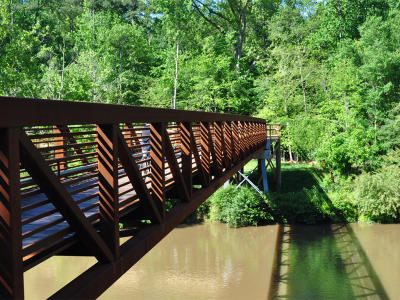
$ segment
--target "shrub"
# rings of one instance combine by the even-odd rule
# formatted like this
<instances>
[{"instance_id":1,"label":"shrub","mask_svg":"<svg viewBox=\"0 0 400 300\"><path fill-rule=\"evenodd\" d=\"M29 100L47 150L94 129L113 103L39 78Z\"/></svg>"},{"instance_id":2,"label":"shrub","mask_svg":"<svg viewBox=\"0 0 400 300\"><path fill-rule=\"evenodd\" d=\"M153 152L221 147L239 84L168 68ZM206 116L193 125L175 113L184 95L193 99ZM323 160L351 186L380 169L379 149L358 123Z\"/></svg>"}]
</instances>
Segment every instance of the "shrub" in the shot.
<instances>
[{"instance_id":1,"label":"shrub","mask_svg":"<svg viewBox=\"0 0 400 300\"><path fill-rule=\"evenodd\" d=\"M356 202L352 198L352 193L350 192L347 193L343 191L342 191L329 195L329 196L335 209L336 213L332 218L332 222L350 222L350 223L358 221L358 206Z\"/></svg>"},{"instance_id":2,"label":"shrub","mask_svg":"<svg viewBox=\"0 0 400 300\"><path fill-rule=\"evenodd\" d=\"M358 207L357 203L354 198L353 194L354 188L354 176L350 177L338 177L335 184L326 180L322 185L324 190L328 190L327 197L331 200L332 204L335 209L336 213L331 220L334 222L358 222Z\"/></svg>"},{"instance_id":3,"label":"shrub","mask_svg":"<svg viewBox=\"0 0 400 300\"><path fill-rule=\"evenodd\" d=\"M354 195L358 203L361 214L373 221L382 222L393 222L399 219L400 215L400 167L396 165L384 165L380 171L370 174L363 174L356 179Z\"/></svg>"},{"instance_id":4,"label":"shrub","mask_svg":"<svg viewBox=\"0 0 400 300\"><path fill-rule=\"evenodd\" d=\"M227 215L229 208L229 202L231 202L237 192L234 187L235 186L230 185L227 187L221 188L214 193L209 199L210 203L210 219L215 221L226 222L228 218Z\"/></svg>"},{"instance_id":5,"label":"shrub","mask_svg":"<svg viewBox=\"0 0 400 300\"><path fill-rule=\"evenodd\" d=\"M226 223L230 226L234 227L249 226L253 226L268 222L273 220L272 216L267 210L268 208L264 197L260 195L251 188L249 187L242 186L236 189L232 186L229 186L218 191L210 198L211 207L210 214L211 219Z\"/></svg>"}]
</instances>

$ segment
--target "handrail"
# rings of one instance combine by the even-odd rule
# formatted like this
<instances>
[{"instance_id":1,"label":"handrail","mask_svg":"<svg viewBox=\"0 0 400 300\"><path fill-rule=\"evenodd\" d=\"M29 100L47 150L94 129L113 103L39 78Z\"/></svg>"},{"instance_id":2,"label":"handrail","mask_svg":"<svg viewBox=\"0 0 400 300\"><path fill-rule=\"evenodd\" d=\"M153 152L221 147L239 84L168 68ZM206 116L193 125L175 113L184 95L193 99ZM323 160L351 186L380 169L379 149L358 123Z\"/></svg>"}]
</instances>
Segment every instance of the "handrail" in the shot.
<instances>
[{"instance_id":1,"label":"handrail","mask_svg":"<svg viewBox=\"0 0 400 300\"><path fill-rule=\"evenodd\" d=\"M59 125L69 124L112 123L116 121L123 122L132 122L132 121L144 123L159 122L173 122L226 121L261 122L266 123L263 119L232 114L225 114L209 112L194 111L138 106L98 103L65 101L6 97L0 97L0 127L22 126Z\"/></svg>"}]
</instances>

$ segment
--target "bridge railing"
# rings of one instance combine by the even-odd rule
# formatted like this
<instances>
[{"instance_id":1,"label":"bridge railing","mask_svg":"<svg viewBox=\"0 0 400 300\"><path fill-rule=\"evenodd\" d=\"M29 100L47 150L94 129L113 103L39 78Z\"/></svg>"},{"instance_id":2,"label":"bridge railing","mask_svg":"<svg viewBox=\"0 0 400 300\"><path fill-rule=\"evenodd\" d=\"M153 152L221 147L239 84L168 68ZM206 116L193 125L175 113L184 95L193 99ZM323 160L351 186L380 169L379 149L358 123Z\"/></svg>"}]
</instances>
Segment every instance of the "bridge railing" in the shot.
<instances>
[{"instance_id":1,"label":"bridge railing","mask_svg":"<svg viewBox=\"0 0 400 300\"><path fill-rule=\"evenodd\" d=\"M280 139L281 135L281 125L278 123L270 123L266 124L266 131L267 137L274 140L275 139Z\"/></svg>"},{"instance_id":2,"label":"bridge railing","mask_svg":"<svg viewBox=\"0 0 400 300\"><path fill-rule=\"evenodd\" d=\"M0 258L0 297L23 297L23 272L55 254L83 254L94 255L101 265L120 263L120 272L113 275L120 276L123 269L133 264L200 204L249 160L263 150L267 136L267 127L264 120L246 116L130 106L47 100L0 97ZM129 248L120 247L120 236L119 223L128 222L134 230L125 234L134 236ZM98 286L87 296L99 295L105 288ZM67 286L58 296L72 296ZM148 222L151 229L142 230ZM132 257L132 249L136 249L136 256ZM173 198L180 201L166 201Z\"/></svg>"}]
</instances>

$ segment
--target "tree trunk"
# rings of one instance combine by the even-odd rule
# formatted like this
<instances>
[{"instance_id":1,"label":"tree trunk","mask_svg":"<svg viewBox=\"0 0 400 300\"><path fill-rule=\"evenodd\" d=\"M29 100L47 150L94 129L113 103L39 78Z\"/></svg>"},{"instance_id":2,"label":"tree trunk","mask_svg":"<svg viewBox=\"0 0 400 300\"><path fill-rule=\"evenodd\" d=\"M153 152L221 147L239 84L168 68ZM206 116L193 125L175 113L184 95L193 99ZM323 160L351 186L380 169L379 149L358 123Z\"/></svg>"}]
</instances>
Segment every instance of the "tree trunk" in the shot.
<instances>
[{"instance_id":1,"label":"tree trunk","mask_svg":"<svg viewBox=\"0 0 400 300\"><path fill-rule=\"evenodd\" d=\"M10 12L11 16L10 14L11 20L11 31L13 31L14 27L14 13L13 4L13 0L11 0L10 3Z\"/></svg>"},{"instance_id":2,"label":"tree trunk","mask_svg":"<svg viewBox=\"0 0 400 300\"><path fill-rule=\"evenodd\" d=\"M293 161L293 156L292 151L291 144L289 144L289 161Z\"/></svg>"},{"instance_id":3,"label":"tree trunk","mask_svg":"<svg viewBox=\"0 0 400 300\"><path fill-rule=\"evenodd\" d=\"M176 109L176 103L177 93L178 77L178 73L179 55L179 48L180 46L179 37L177 38L176 55L176 61L175 70L174 87L174 92L172 108L175 109Z\"/></svg>"},{"instance_id":4,"label":"tree trunk","mask_svg":"<svg viewBox=\"0 0 400 300\"><path fill-rule=\"evenodd\" d=\"M122 51L120 51L120 55L119 72L119 85L118 87L119 91L118 104L122 104Z\"/></svg>"},{"instance_id":5,"label":"tree trunk","mask_svg":"<svg viewBox=\"0 0 400 300\"><path fill-rule=\"evenodd\" d=\"M306 84L303 80L302 82L303 98L304 105L305 115L307 118L308 116L307 102L306 99L306 92L305 90Z\"/></svg>"},{"instance_id":6,"label":"tree trunk","mask_svg":"<svg viewBox=\"0 0 400 300\"><path fill-rule=\"evenodd\" d=\"M93 85L93 89L92 93L93 93L92 97L94 102L96 102L97 97L96 96L97 92L96 88L97 80L97 71L95 59L95 14L94 5L93 3L92 12L92 52L91 56L92 62L92 69Z\"/></svg>"},{"instance_id":7,"label":"tree trunk","mask_svg":"<svg viewBox=\"0 0 400 300\"><path fill-rule=\"evenodd\" d=\"M284 99L284 111L287 116L288 114L288 102L287 104L288 100L286 96Z\"/></svg>"},{"instance_id":8,"label":"tree trunk","mask_svg":"<svg viewBox=\"0 0 400 300\"><path fill-rule=\"evenodd\" d=\"M300 76L301 84L303 95L303 100L304 106L305 116L308 117L308 113L306 97L306 83L303 74L303 63L301 63L300 68ZM299 55L299 60L301 59Z\"/></svg>"},{"instance_id":9,"label":"tree trunk","mask_svg":"<svg viewBox=\"0 0 400 300\"><path fill-rule=\"evenodd\" d=\"M237 23L239 24L238 29L238 38L235 49L235 55L236 65L235 67L238 72L240 69L240 60L242 56L243 46L245 39L246 28L247 22L246 18L247 12L247 2L244 7L240 11L240 21Z\"/></svg>"},{"instance_id":10,"label":"tree trunk","mask_svg":"<svg viewBox=\"0 0 400 300\"><path fill-rule=\"evenodd\" d=\"M344 96L344 104L346 115L346 120L345 124L346 130L348 129L349 125L348 121L349 115L349 105L347 101L347 94L345 91Z\"/></svg>"},{"instance_id":11,"label":"tree trunk","mask_svg":"<svg viewBox=\"0 0 400 300\"><path fill-rule=\"evenodd\" d=\"M289 122L286 123L286 124L288 132L289 152L289 161L293 161L293 157L291 144L290 137Z\"/></svg>"},{"instance_id":12,"label":"tree trunk","mask_svg":"<svg viewBox=\"0 0 400 300\"><path fill-rule=\"evenodd\" d=\"M64 80L65 62L65 39L63 39L62 57L62 62L61 79L61 85L58 96L58 100L61 100L62 96L62 94L64 86Z\"/></svg>"}]
</instances>

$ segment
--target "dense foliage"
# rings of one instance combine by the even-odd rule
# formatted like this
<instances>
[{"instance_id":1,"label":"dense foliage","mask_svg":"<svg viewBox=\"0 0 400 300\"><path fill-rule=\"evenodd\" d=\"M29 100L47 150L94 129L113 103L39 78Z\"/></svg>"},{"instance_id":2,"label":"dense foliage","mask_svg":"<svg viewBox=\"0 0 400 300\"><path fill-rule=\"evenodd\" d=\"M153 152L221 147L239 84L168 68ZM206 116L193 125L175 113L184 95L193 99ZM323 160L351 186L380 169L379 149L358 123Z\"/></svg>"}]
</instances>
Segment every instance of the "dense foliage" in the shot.
<instances>
[{"instance_id":1,"label":"dense foliage","mask_svg":"<svg viewBox=\"0 0 400 300\"><path fill-rule=\"evenodd\" d=\"M283 185L280 193L272 192L262 196L251 187L243 186L237 187L231 185L227 188L222 188L212 195L209 200L202 204L197 216L203 218L226 223L230 226L237 227L251 225L260 225L268 223L278 223L293 224L297 223L310 224L356 222L360 219L367 221L379 221L363 211L363 203L356 200L353 194L354 184L353 180L345 180L338 185L331 182L329 178L329 173L323 171L316 166L304 164L282 164L282 179ZM374 207L371 211L375 212Z\"/></svg>"},{"instance_id":2,"label":"dense foliage","mask_svg":"<svg viewBox=\"0 0 400 300\"><path fill-rule=\"evenodd\" d=\"M389 157L384 157L384 162L382 168L372 174L366 173L357 178L356 182L355 195L360 208L362 215L368 219L373 221L386 222L392 222L400 220L400 164L400 152L396 151Z\"/></svg>"},{"instance_id":3,"label":"dense foliage","mask_svg":"<svg viewBox=\"0 0 400 300\"><path fill-rule=\"evenodd\" d=\"M100 0L0 0L0 95L76 100L169 107L175 104L178 108L254 114L285 125L283 145L291 159L318 160L334 175L348 174L361 169L374 169L380 165L376 157L400 145L399 118L400 52L400 8L397 0L330 0L326 1L282 0L154 0L148 1Z\"/></svg>"},{"instance_id":4,"label":"dense foliage","mask_svg":"<svg viewBox=\"0 0 400 300\"><path fill-rule=\"evenodd\" d=\"M344 177L365 172L357 182L357 193L363 213L385 220L399 217L398 196L395 186L398 168L387 161L382 169L383 156L400 146L400 105L399 98L400 76L400 5L398 0L331 0L321 1L299 0L91 0L0 0L0 95L156 106L257 115L271 122L280 122L283 126L282 145L289 159L316 160L329 172L331 181L340 184ZM309 190L301 193L316 201L315 191ZM342 199L343 195L338 192L336 199ZM322 216L318 214L311 218L318 219ZM370 209L380 211L376 215Z\"/></svg>"},{"instance_id":5,"label":"dense foliage","mask_svg":"<svg viewBox=\"0 0 400 300\"><path fill-rule=\"evenodd\" d=\"M265 197L253 191L251 187L244 186L237 189L234 186L230 185L219 190L212 196L209 202L210 208L210 219L226 223L230 226L235 227L264 224L273 220L268 208Z\"/></svg>"}]
</instances>

